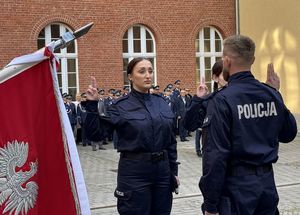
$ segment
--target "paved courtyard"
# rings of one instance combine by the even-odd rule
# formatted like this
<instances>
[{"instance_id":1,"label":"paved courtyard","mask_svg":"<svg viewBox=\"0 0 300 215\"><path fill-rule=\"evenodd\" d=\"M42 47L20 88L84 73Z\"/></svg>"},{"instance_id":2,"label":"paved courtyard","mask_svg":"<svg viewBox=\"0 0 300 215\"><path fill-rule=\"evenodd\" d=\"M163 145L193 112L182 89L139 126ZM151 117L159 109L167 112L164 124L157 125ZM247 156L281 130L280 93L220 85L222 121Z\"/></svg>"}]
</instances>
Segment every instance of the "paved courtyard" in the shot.
<instances>
[{"instance_id":1,"label":"paved courtyard","mask_svg":"<svg viewBox=\"0 0 300 215\"><path fill-rule=\"evenodd\" d=\"M111 143L105 146L108 150L92 151L91 147L86 147L78 146L79 153L86 184L87 186L89 199L92 215L111 215L118 214L116 208L116 200L113 194L116 185L117 167L119 155L113 148ZM281 144L279 152L279 160L274 166L277 186L280 198L279 208L280 214L287 215L300 215L300 133L291 144ZM200 214L200 206L202 203L202 196L198 187L198 182L201 175L202 161L195 155L194 144L194 137L190 137L190 141L182 143L178 141L178 160L181 164L179 167L179 174L181 182L180 191L179 195L175 195L172 211L172 215L193 215Z\"/></svg>"}]
</instances>

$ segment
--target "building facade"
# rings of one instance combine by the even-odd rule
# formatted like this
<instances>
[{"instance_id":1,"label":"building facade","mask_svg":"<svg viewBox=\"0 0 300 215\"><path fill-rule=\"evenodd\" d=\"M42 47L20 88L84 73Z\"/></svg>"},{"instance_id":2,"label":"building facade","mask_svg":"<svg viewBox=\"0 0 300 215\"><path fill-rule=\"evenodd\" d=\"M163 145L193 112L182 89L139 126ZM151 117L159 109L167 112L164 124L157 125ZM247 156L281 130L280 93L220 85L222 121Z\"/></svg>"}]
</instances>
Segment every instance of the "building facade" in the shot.
<instances>
[{"instance_id":1,"label":"building facade","mask_svg":"<svg viewBox=\"0 0 300 215\"><path fill-rule=\"evenodd\" d=\"M298 49L300 46L300 22L299 15L300 1L296 0L263 0L238 0L239 10L239 23L238 28L241 34L249 35L256 43L256 59L252 71L257 78L262 81L266 80L267 63L273 62L275 71L279 74L281 81L280 91L284 99L286 104L291 111L299 116L300 112L300 53Z\"/></svg>"},{"instance_id":2,"label":"building facade","mask_svg":"<svg viewBox=\"0 0 300 215\"><path fill-rule=\"evenodd\" d=\"M73 31L90 22L95 24L88 34L81 38L66 49L60 50L57 54L60 59L60 70L58 74L61 90L75 97L75 93L84 92L90 82L90 75L97 78L98 86L107 90L111 88L120 89L125 85L129 85L125 72L128 62L135 57L147 57L153 62L155 73L154 83L162 88L180 78L182 87L189 88L194 92L201 76L205 77L206 83L211 87L211 68L214 62L221 57L223 38L236 33L236 0L172 0L168 1L162 0L153 1L145 0L133 0L127 1L115 0L109 1L97 0L81 1L77 0L69 1L40 1L36 0L26 1L18 1L2 0L1 7L0 20L2 24L0 35L1 44L0 49L0 67L4 66L14 57L32 52L57 38L66 31Z\"/></svg>"}]
</instances>

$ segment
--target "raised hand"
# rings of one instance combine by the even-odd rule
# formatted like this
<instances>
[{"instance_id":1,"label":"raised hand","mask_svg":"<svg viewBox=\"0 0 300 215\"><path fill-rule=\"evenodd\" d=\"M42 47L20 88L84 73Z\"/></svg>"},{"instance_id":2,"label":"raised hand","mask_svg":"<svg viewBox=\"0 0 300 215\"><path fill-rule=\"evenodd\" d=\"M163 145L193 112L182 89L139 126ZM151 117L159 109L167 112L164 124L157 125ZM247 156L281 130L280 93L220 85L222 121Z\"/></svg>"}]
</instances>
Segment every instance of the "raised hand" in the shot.
<instances>
[{"instance_id":1,"label":"raised hand","mask_svg":"<svg viewBox=\"0 0 300 215\"><path fill-rule=\"evenodd\" d=\"M277 90L281 89L280 88L280 81L279 77L274 70L274 68L273 63L269 63L267 69L267 77L266 84L267 84L273 87Z\"/></svg>"},{"instance_id":2,"label":"raised hand","mask_svg":"<svg viewBox=\"0 0 300 215\"><path fill-rule=\"evenodd\" d=\"M207 93L208 95L208 89L205 83L205 79L206 78L202 77L200 83L200 84L197 89L197 95L198 97L202 97L206 95Z\"/></svg>"},{"instance_id":3,"label":"raised hand","mask_svg":"<svg viewBox=\"0 0 300 215\"><path fill-rule=\"evenodd\" d=\"M99 100L99 95L97 89L97 85L96 78L93 76L91 76L91 83L88 88L86 92L87 98L87 100Z\"/></svg>"}]
</instances>

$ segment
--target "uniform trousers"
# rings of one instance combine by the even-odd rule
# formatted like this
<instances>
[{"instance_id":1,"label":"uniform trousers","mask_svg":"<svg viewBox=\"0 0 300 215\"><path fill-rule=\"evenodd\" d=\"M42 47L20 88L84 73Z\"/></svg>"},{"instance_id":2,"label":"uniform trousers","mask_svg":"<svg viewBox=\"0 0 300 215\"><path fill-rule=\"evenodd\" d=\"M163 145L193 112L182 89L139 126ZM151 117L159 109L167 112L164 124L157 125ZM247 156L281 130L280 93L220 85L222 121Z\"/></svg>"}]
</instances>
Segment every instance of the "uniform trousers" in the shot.
<instances>
[{"instance_id":1,"label":"uniform trousers","mask_svg":"<svg viewBox=\"0 0 300 215\"><path fill-rule=\"evenodd\" d=\"M250 175L230 176L226 180L224 196L221 197L219 211L221 215L274 215L279 214L277 207L279 199L274 179L273 171L271 171L264 173L263 172L255 174Z\"/></svg>"},{"instance_id":2,"label":"uniform trousers","mask_svg":"<svg viewBox=\"0 0 300 215\"><path fill-rule=\"evenodd\" d=\"M172 201L172 193L170 184L171 174L168 159L154 162L150 161L125 158L121 157L119 161L118 176L118 183L115 191L115 195L118 199L117 203L117 207L119 214L124 215L168 215L171 213Z\"/></svg>"}]
</instances>

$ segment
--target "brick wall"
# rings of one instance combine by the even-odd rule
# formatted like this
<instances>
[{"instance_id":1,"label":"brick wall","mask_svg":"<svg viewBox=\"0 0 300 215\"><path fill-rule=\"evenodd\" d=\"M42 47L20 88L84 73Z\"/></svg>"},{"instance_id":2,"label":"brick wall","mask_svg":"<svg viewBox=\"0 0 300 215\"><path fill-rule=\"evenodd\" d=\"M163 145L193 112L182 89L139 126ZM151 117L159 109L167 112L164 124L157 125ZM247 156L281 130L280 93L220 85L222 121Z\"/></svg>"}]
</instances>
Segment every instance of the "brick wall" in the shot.
<instances>
[{"instance_id":1,"label":"brick wall","mask_svg":"<svg viewBox=\"0 0 300 215\"><path fill-rule=\"evenodd\" d=\"M235 0L158 0L154 1L146 0L105 0L77 0L67 1L57 0L45 1L39 0L13 1L3 0L1 4L0 20L1 24L0 33L0 67L4 66L14 57L31 52L37 49L36 40L41 29L53 22L62 22L74 30L90 22L94 22L94 26L88 34L78 40L79 77L80 91L84 91L89 83L89 75L95 75L100 85L106 89L110 87L121 88L123 83L122 66L122 38L127 29L134 24L142 24L148 27L154 35L156 43L157 67L157 76L158 84L163 87L177 79L182 79L182 87L188 87L195 91L196 86L195 61L195 39L198 32L202 27L209 25L216 27L221 33L224 38L235 33Z\"/></svg>"}]
</instances>

